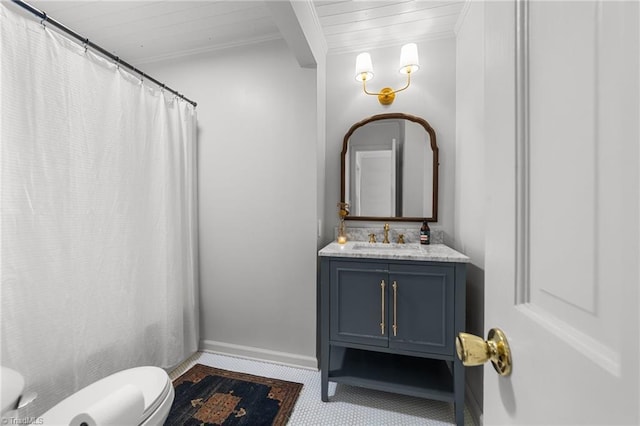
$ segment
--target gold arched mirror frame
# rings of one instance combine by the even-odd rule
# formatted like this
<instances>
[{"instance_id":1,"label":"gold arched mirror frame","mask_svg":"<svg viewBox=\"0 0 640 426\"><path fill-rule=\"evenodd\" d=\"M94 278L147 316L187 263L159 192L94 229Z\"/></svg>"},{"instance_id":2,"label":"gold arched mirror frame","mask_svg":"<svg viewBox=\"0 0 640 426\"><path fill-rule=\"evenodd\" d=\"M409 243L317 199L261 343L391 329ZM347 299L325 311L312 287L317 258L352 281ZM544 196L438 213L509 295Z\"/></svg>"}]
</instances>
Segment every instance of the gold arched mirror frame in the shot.
<instances>
[{"instance_id":1,"label":"gold arched mirror frame","mask_svg":"<svg viewBox=\"0 0 640 426\"><path fill-rule=\"evenodd\" d=\"M429 136L428 144L431 150L432 161L430 162L432 167L431 180L432 185L431 190L431 211L423 215L404 216L400 215L390 216L382 216L351 214L345 217L346 220L379 221L401 221L420 222L426 220L430 222L437 222L438 202L438 184L439 150L437 144L435 131L429 123L424 119L420 117L403 113L386 113L372 116L362 120L352 125L344 137L341 155L341 188L340 203L350 203L346 198L347 190L346 186L347 176L347 164L350 140L356 131L360 128L368 124L377 122L381 120L407 120L421 126Z\"/></svg>"}]
</instances>

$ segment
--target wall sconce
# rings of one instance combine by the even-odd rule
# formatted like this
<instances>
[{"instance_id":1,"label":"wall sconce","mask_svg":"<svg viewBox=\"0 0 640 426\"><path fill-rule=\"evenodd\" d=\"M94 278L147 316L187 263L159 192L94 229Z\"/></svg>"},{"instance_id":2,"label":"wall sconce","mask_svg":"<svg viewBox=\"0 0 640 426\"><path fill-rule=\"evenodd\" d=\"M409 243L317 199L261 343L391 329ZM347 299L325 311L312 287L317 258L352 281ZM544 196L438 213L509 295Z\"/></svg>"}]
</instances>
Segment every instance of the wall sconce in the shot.
<instances>
[{"instance_id":1,"label":"wall sconce","mask_svg":"<svg viewBox=\"0 0 640 426\"><path fill-rule=\"evenodd\" d=\"M356 59L355 79L362 82L364 92L369 95L373 95L378 96L379 102L383 105L390 105L395 100L395 94L408 88L410 84L411 73L416 72L419 68L419 63L417 47L416 43L410 43L405 45L401 48L400 63L400 67L399 72L407 75L407 83L403 88L395 90L388 87L383 88L379 93L373 93L366 90L366 81L373 79L374 74L370 54L365 52L358 55Z\"/></svg>"}]
</instances>

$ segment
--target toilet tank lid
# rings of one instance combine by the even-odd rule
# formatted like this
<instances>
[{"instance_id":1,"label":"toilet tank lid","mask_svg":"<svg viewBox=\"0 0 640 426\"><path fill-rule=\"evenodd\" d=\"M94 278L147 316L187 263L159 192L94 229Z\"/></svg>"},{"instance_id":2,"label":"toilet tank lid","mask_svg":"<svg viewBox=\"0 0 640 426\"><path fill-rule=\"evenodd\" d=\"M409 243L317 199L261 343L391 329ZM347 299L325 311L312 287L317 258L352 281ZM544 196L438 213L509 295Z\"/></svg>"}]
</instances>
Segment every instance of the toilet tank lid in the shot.
<instances>
[{"instance_id":1,"label":"toilet tank lid","mask_svg":"<svg viewBox=\"0 0 640 426\"><path fill-rule=\"evenodd\" d=\"M158 406L169 391L172 384L167 374L163 369L152 366L142 366L120 371L91 384L71 395L42 415L44 423L58 423L69 424L70 420L85 409L128 384L134 385L140 389L144 397L145 408L140 423L156 410Z\"/></svg>"}]
</instances>

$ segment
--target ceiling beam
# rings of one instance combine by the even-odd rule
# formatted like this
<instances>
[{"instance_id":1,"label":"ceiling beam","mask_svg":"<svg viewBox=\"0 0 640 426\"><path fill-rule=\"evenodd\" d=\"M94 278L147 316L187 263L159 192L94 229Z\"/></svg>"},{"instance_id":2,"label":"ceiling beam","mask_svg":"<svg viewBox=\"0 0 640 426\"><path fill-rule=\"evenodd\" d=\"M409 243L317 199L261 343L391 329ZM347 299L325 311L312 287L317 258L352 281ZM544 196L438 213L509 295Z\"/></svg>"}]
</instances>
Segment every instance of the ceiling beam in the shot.
<instances>
[{"instance_id":1,"label":"ceiling beam","mask_svg":"<svg viewBox=\"0 0 640 426\"><path fill-rule=\"evenodd\" d=\"M315 68L319 62L323 62L327 52L327 45L314 7L311 1L287 0L272 1L266 0L265 4L271 12L274 20L287 44L302 68Z\"/></svg>"}]
</instances>

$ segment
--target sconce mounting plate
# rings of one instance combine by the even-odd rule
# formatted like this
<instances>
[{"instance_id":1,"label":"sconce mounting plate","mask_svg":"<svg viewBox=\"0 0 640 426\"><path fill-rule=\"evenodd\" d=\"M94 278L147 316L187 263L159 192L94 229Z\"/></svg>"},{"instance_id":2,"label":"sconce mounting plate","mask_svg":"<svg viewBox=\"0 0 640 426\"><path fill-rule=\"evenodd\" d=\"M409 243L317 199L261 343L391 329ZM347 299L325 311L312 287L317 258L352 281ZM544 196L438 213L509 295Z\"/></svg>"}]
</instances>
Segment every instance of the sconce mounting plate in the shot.
<instances>
[{"instance_id":1,"label":"sconce mounting plate","mask_svg":"<svg viewBox=\"0 0 640 426\"><path fill-rule=\"evenodd\" d=\"M388 105L392 104L395 98L395 91L388 87L386 87L382 89L378 95L378 99L381 104L384 105Z\"/></svg>"}]
</instances>

